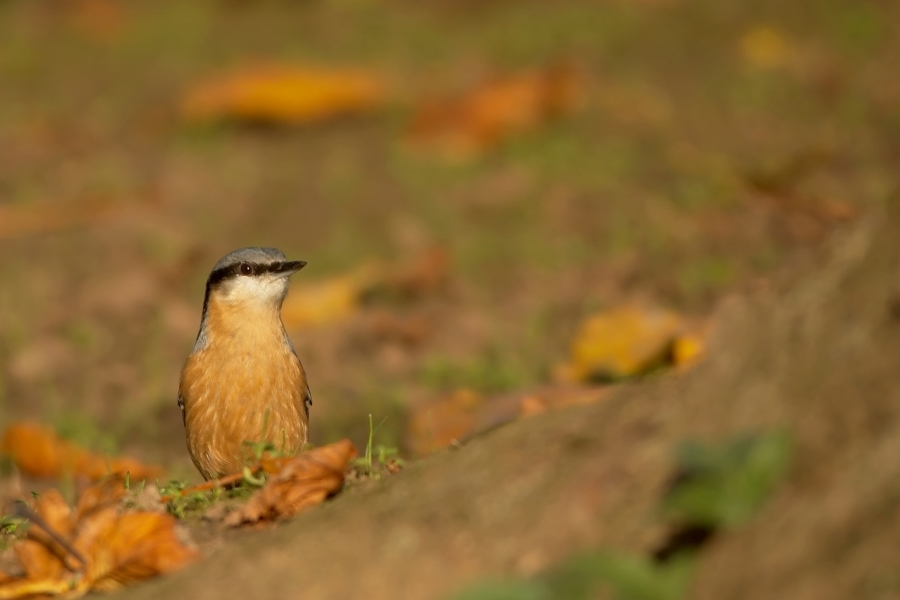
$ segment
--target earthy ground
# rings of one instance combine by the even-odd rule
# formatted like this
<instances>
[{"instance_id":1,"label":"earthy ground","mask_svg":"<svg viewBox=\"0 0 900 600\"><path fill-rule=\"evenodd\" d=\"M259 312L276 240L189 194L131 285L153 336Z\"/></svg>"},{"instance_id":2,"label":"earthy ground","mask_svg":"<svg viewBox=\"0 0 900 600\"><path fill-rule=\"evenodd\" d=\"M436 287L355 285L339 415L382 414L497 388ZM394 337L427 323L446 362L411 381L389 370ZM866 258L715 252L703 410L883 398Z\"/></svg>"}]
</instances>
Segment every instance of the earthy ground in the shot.
<instances>
[{"instance_id":1,"label":"earthy ground","mask_svg":"<svg viewBox=\"0 0 900 600\"><path fill-rule=\"evenodd\" d=\"M344 319L290 330L313 390L312 441L318 445L349 436L362 449L372 416L381 426L374 441L409 459L401 474L354 485L331 503L270 532L233 534L193 523L190 527L208 556L200 565L127 593L202 596L240 590L273 597L436 598L489 575L539 576L582 549L606 548L649 555L673 535L657 511L673 476L677 445L690 437L724 441L741 432L788 428L795 446L789 474L749 524L721 533L702 548L690 598L900 598L896 569L900 523L898 265L896 195L900 165L900 4L889 2L755 2L746 6L709 0L525 1L149 2L14 0L0 6L0 426L25 418L42 420L79 444L164 465L169 478L196 481L175 402L178 373L196 335L205 276L219 257L240 245L273 245L309 263L293 283L291 296L374 261L413 266L435 249L448 258L438 283L409 298L376 298ZM594 405L544 413L475 437L458 449L416 459L406 420L411 410L463 387L492 398L549 384L580 322L598 310L632 302L680 310L689 322L711 321L714 333L705 361L691 371L626 384ZM302 127L193 124L178 115L180 99L203 78L254 59L366 69L389 80L389 106L378 113ZM401 142L421 99L459 92L493 74L542 68L562 60L583 75L583 106L455 163ZM50 482L18 480L6 469L0 476L0 495Z\"/></svg>"}]
</instances>

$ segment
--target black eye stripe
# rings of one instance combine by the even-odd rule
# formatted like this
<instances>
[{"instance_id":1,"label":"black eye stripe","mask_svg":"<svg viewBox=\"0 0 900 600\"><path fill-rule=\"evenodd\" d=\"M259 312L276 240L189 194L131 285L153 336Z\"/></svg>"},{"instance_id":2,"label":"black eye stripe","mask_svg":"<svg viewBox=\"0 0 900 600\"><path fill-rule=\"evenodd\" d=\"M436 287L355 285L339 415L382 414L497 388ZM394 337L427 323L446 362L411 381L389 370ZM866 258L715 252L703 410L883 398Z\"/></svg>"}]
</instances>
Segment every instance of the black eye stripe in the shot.
<instances>
[{"instance_id":1,"label":"black eye stripe","mask_svg":"<svg viewBox=\"0 0 900 600\"><path fill-rule=\"evenodd\" d=\"M227 266L216 270L211 273L207 282L207 286L213 286L225 280L240 276L254 276L279 271L283 264L279 262L269 264L251 263L239 263Z\"/></svg>"}]
</instances>

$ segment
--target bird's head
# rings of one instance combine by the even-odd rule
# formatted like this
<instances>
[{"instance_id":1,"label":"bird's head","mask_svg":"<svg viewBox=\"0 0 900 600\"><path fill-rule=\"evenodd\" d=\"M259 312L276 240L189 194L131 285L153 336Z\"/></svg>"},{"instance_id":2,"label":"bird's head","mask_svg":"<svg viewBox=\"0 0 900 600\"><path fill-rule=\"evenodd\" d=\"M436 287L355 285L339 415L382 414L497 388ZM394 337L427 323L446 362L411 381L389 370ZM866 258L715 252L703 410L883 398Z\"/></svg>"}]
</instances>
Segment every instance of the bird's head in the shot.
<instances>
[{"instance_id":1,"label":"bird's head","mask_svg":"<svg viewBox=\"0 0 900 600\"><path fill-rule=\"evenodd\" d=\"M204 307L204 315L211 301L232 305L241 305L251 308L263 309L270 308L278 310L287 294L289 277L305 266L306 261L287 261L284 253L274 248L248 247L231 252L217 262L207 280Z\"/></svg>"}]
</instances>

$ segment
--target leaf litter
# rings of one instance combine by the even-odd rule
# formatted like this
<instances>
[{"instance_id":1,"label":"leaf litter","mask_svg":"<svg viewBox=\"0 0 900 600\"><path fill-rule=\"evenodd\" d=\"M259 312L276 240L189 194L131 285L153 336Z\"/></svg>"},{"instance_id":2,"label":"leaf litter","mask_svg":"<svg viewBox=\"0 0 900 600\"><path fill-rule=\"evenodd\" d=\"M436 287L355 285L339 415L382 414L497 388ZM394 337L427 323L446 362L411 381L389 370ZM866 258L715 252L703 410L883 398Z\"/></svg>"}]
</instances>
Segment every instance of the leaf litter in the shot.
<instances>
[{"instance_id":1,"label":"leaf litter","mask_svg":"<svg viewBox=\"0 0 900 600\"><path fill-rule=\"evenodd\" d=\"M83 492L74 507L69 507L59 490L51 489L40 494L28 505L18 502L14 508L14 512L32 521L24 538L13 543L13 551L22 571L21 575L0 577L0 599L21 598L38 594L80 597L91 591L111 591L142 580L174 571L199 558L199 551L186 540L174 517L160 510L128 510L125 500L130 494L123 477L111 476L97 483Z\"/></svg>"}]
</instances>

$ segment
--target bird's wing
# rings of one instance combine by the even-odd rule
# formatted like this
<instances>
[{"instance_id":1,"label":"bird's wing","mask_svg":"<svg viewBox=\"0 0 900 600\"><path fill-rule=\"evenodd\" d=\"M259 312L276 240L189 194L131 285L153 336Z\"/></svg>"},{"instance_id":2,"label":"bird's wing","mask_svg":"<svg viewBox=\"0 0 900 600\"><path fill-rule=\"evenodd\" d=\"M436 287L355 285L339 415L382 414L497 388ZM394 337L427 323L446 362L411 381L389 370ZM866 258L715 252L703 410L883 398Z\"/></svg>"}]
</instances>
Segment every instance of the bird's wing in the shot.
<instances>
[{"instance_id":1,"label":"bird's wing","mask_svg":"<svg viewBox=\"0 0 900 600\"><path fill-rule=\"evenodd\" d=\"M177 402L179 409L180 409L182 414L183 422L184 423L186 419L185 412L185 407L184 400L180 393L179 393Z\"/></svg>"},{"instance_id":2,"label":"bird's wing","mask_svg":"<svg viewBox=\"0 0 900 600\"><path fill-rule=\"evenodd\" d=\"M306 384L304 392L304 406L307 418L308 421L310 408L312 406L313 402L310 390L308 384Z\"/></svg>"}]
</instances>

